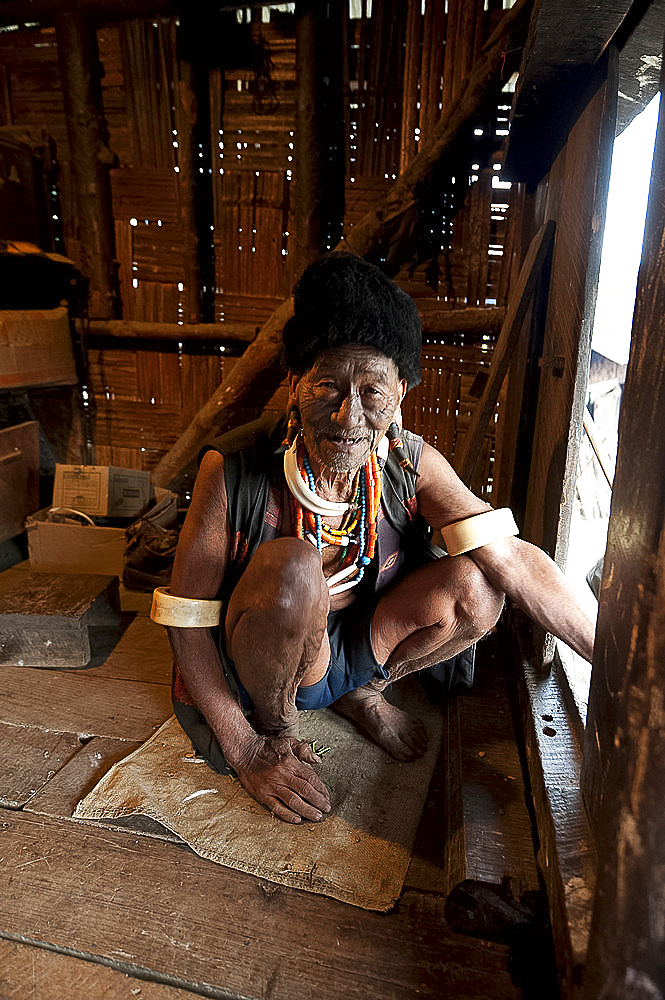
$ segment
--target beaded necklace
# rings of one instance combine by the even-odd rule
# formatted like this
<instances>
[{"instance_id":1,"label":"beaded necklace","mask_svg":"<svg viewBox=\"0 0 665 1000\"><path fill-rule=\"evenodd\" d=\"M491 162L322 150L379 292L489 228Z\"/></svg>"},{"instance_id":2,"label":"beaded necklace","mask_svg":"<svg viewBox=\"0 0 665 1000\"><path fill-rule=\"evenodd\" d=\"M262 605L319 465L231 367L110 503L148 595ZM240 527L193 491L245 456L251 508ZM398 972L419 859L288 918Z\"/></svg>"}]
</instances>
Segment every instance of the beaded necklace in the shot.
<instances>
[{"instance_id":1,"label":"beaded necklace","mask_svg":"<svg viewBox=\"0 0 665 1000\"><path fill-rule=\"evenodd\" d=\"M346 508L341 525L336 529L326 524L321 513L309 509L301 490L291 488L295 524L297 537L311 541L322 554L325 545L334 545L342 548L341 558L336 571L327 581L331 595L350 589L360 582L375 553L378 532L377 521L381 497L381 472L376 449L356 476L353 500L349 504L339 505ZM296 445L297 470L302 481L316 498L315 481L303 441ZM352 552L357 544L357 555L354 560ZM356 574L349 580L350 573Z\"/></svg>"}]
</instances>

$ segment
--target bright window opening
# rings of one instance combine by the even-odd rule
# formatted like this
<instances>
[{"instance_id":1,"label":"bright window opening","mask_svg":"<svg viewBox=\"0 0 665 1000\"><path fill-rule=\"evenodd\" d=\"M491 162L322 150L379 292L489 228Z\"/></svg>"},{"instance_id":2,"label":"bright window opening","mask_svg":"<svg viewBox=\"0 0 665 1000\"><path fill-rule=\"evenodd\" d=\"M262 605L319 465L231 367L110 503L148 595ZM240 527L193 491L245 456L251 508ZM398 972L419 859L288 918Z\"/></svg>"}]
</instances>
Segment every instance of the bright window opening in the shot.
<instances>
[{"instance_id":1,"label":"bright window opening","mask_svg":"<svg viewBox=\"0 0 665 1000\"><path fill-rule=\"evenodd\" d=\"M609 523L612 484L617 451L619 414L629 353L638 273L641 255L659 103L657 95L616 139L614 144L603 246L592 337L592 350L579 464L571 523L566 573L595 619L598 608L597 597ZM590 664L567 650L564 664L571 688L585 718L591 670Z\"/></svg>"}]
</instances>

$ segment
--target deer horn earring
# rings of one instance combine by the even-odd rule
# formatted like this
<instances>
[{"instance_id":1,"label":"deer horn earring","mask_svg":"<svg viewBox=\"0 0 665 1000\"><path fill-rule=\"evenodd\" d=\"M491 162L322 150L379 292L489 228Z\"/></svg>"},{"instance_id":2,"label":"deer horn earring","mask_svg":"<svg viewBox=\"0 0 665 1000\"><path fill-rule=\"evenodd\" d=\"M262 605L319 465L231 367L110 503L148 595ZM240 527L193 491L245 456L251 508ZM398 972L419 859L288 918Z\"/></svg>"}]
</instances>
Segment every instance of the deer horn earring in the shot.
<instances>
[{"instance_id":1,"label":"deer horn earring","mask_svg":"<svg viewBox=\"0 0 665 1000\"><path fill-rule=\"evenodd\" d=\"M291 447L301 428L300 415L298 408L294 406L290 410L288 414L288 418L286 436L286 443L288 447Z\"/></svg>"}]
</instances>

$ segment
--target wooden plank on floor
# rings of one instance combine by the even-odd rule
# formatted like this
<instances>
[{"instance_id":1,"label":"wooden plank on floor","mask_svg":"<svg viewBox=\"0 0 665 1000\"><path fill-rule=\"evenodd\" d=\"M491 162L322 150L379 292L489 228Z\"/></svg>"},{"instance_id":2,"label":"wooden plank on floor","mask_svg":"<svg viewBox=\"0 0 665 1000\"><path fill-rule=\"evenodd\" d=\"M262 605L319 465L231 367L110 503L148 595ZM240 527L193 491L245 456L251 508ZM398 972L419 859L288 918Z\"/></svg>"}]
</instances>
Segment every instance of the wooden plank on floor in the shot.
<instances>
[{"instance_id":1,"label":"wooden plank on floor","mask_svg":"<svg viewBox=\"0 0 665 1000\"><path fill-rule=\"evenodd\" d=\"M103 736L140 741L147 739L172 713L170 685L105 679L87 671L68 672L22 667L3 667L0 672L3 695L0 705L0 722L40 727L47 719L49 729L89 736Z\"/></svg>"},{"instance_id":2,"label":"wooden plank on floor","mask_svg":"<svg viewBox=\"0 0 665 1000\"><path fill-rule=\"evenodd\" d=\"M490 887L504 899L508 894L516 901L539 890L533 835L526 803L524 784L504 674L492 642L488 641L477 650L475 683L472 691L448 698L445 707L445 738L433 777L415 843L406 883L409 887L449 894L461 883ZM434 697L438 686L430 680L427 688ZM470 925L464 930L475 932Z\"/></svg>"},{"instance_id":3,"label":"wooden plank on floor","mask_svg":"<svg viewBox=\"0 0 665 1000\"><path fill-rule=\"evenodd\" d=\"M79 954L117 963L120 967L213 996L237 996L259 1000L364 1000L368 995L378 1000L440 999L517 1000L521 995L506 971L508 949L452 934L445 923L441 898L407 891L395 913L371 913L322 896L292 890L216 865L163 841L7 810L0 815L4 890L0 895L0 933L62 949L75 948Z\"/></svg>"},{"instance_id":4,"label":"wooden plank on floor","mask_svg":"<svg viewBox=\"0 0 665 1000\"><path fill-rule=\"evenodd\" d=\"M172 654L166 630L142 615L136 615L120 639L96 670L97 676L115 679L126 679L171 684Z\"/></svg>"},{"instance_id":5,"label":"wooden plank on floor","mask_svg":"<svg viewBox=\"0 0 665 1000\"><path fill-rule=\"evenodd\" d=\"M71 818L77 804L98 782L113 765L127 756L140 746L141 742L95 737L83 746L79 742L78 751L38 793L34 795L26 806L26 811L56 817Z\"/></svg>"},{"instance_id":6,"label":"wooden plank on floor","mask_svg":"<svg viewBox=\"0 0 665 1000\"><path fill-rule=\"evenodd\" d=\"M42 789L62 766L81 749L81 744L76 734L48 731L33 726L15 725L4 722L0 724L0 805L7 808L17 809L22 807Z\"/></svg>"},{"instance_id":7,"label":"wooden plank on floor","mask_svg":"<svg viewBox=\"0 0 665 1000\"><path fill-rule=\"evenodd\" d=\"M446 869L446 856L448 848L446 843L445 826L442 820L448 807L450 764L443 744L433 773L422 815L412 850L411 860L404 881L405 888L438 893L445 895L450 889Z\"/></svg>"},{"instance_id":8,"label":"wooden plank on floor","mask_svg":"<svg viewBox=\"0 0 665 1000\"><path fill-rule=\"evenodd\" d=\"M130 1000L192 1000L192 992L166 985L137 979L120 971L68 955L14 941L0 939L0 967L2 971L2 981L0 985L0 997L4 1000L70 1000Z\"/></svg>"},{"instance_id":9,"label":"wooden plank on floor","mask_svg":"<svg viewBox=\"0 0 665 1000\"><path fill-rule=\"evenodd\" d=\"M454 725L458 726L463 777L462 796L465 831L465 854L464 877L496 886L509 884L516 899L539 888L532 831L526 804L523 777L504 683L498 672L494 677L488 677L482 697L469 696L457 699Z\"/></svg>"}]
</instances>

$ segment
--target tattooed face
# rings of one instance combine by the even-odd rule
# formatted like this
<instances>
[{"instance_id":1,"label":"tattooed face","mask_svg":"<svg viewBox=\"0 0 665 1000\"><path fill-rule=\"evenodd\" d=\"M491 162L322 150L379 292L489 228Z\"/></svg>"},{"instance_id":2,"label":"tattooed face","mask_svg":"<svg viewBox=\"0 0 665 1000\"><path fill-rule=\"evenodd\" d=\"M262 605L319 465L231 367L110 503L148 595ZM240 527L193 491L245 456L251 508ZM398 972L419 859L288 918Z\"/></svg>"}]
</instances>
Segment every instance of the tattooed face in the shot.
<instances>
[{"instance_id":1,"label":"tattooed face","mask_svg":"<svg viewBox=\"0 0 665 1000\"><path fill-rule=\"evenodd\" d=\"M393 361L376 349L358 345L346 345L320 353L312 367L302 376L291 375L291 397L299 408L305 443L310 459L321 467L335 473L352 473L362 466L389 426L406 390L406 382L400 379L397 367Z\"/></svg>"}]
</instances>

